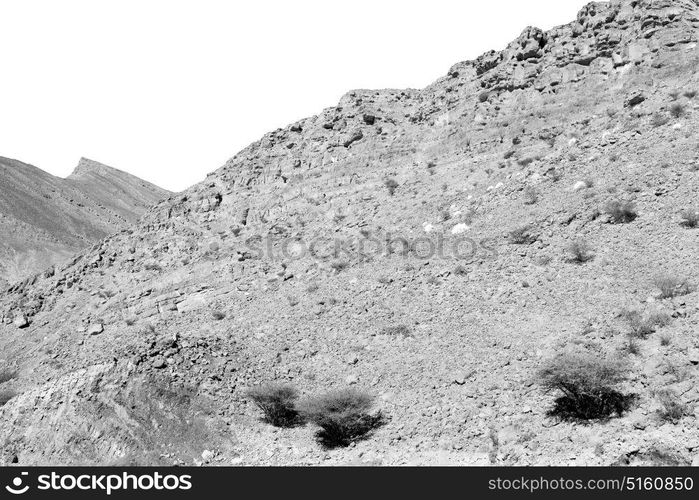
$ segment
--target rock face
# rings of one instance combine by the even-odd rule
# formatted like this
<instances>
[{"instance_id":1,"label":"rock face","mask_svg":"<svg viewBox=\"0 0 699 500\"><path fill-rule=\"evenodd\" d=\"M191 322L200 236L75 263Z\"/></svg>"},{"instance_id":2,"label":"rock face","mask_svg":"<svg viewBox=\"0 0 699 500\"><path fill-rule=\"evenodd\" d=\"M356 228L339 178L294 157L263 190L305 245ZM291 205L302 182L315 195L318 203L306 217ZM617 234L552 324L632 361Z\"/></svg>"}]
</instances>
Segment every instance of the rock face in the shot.
<instances>
[{"instance_id":1,"label":"rock face","mask_svg":"<svg viewBox=\"0 0 699 500\"><path fill-rule=\"evenodd\" d=\"M74 172L66 179L57 178L37 168L18 161L0 157L0 276L0 288L4 289L8 283L19 281L54 264L64 262L76 252L109 235L134 223L145 211L147 207L168 196L168 192L128 174L87 159L81 159Z\"/></svg>"},{"instance_id":2,"label":"rock face","mask_svg":"<svg viewBox=\"0 0 699 500\"><path fill-rule=\"evenodd\" d=\"M698 30L699 7L695 1L631 1L588 4L573 22L546 32L530 27L503 50L454 65L446 75L422 90L354 90L322 113L270 133L236 155L203 182L152 207L137 224L82 251L65 264L12 287L0 300L0 349L19 374L10 382L17 393L0 411L2 459L23 464L199 462L207 449L219 463L274 464L571 464L651 463L654 459L691 464L699 431L695 421L699 302L695 288L676 298L659 299L653 278L662 272L699 284L697 229L682 224L681 211L695 206L699 183L696 132L699 128ZM326 452L314 441L311 429L272 430L245 397L246 388L267 381L290 382L306 395L348 385L371 391L388 421L369 438L349 448ZM637 397L634 409L601 425L554 421L547 413L556 398L533 383L544 359L573 346L628 361L632 374L620 389ZM631 347L622 309L671 318ZM657 390L670 390L688 410L680 419L666 420ZM636 215L617 225L606 207L632 203ZM584 262L571 262L568 249L583 239ZM103 323L105 332L91 337L74 326ZM20 330L11 323L20 310L30 325Z\"/></svg>"}]
</instances>

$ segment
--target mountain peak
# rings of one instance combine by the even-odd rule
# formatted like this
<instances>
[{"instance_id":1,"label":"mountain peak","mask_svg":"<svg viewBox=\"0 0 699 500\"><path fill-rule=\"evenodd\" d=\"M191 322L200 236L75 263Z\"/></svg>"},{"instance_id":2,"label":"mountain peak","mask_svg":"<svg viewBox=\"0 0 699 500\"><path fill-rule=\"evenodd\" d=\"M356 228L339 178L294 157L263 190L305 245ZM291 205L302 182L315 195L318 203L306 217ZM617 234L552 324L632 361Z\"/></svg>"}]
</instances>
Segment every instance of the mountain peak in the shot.
<instances>
[{"instance_id":1,"label":"mountain peak","mask_svg":"<svg viewBox=\"0 0 699 500\"><path fill-rule=\"evenodd\" d=\"M69 177L81 176L90 173L101 173L118 171L118 170L96 161L89 159L85 157L81 157L77 165Z\"/></svg>"}]
</instances>

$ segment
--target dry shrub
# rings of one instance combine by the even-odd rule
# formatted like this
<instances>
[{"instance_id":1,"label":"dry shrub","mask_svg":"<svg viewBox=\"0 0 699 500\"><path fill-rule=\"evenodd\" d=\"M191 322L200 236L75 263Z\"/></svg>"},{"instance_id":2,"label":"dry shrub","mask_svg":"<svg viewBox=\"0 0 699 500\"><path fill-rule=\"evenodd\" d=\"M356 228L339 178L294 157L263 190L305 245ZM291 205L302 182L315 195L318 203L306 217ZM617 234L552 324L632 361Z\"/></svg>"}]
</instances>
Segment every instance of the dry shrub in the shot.
<instances>
[{"instance_id":1,"label":"dry shrub","mask_svg":"<svg viewBox=\"0 0 699 500\"><path fill-rule=\"evenodd\" d=\"M382 424L384 419L381 413L370 414L374 401L374 397L363 391L355 389L340 389L318 396L306 398L297 405L298 412L304 419L320 427L317 438L325 447L332 448L342 446L347 446L353 442L363 439L369 436L371 432Z\"/></svg>"},{"instance_id":2,"label":"dry shrub","mask_svg":"<svg viewBox=\"0 0 699 500\"><path fill-rule=\"evenodd\" d=\"M266 421L275 426L280 427L291 427L301 422L295 406L298 398L298 391L291 386L285 384L270 383L248 390L246 396L263 412Z\"/></svg>"},{"instance_id":3,"label":"dry shrub","mask_svg":"<svg viewBox=\"0 0 699 500\"><path fill-rule=\"evenodd\" d=\"M604 212L610 215L613 223L626 223L631 222L636 219L637 213L633 203L628 201L613 200L607 203L604 207Z\"/></svg>"},{"instance_id":4,"label":"dry shrub","mask_svg":"<svg viewBox=\"0 0 699 500\"><path fill-rule=\"evenodd\" d=\"M685 416L689 414L689 408L686 404L682 403L678 395L671 390L668 389L655 392L655 396L661 406L659 414L662 419L670 422L675 423L682 419Z\"/></svg>"},{"instance_id":5,"label":"dry shrub","mask_svg":"<svg viewBox=\"0 0 699 500\"><path fill-rule=\"evenodd\" d=\"M567 252L569 262L580 263L584 263L589 261L593 259L594 255L592 252L592 247L586 242L581 240L577 240L569 244L566 249L566 254Z\"/></svg>"},{"instance_id":6,"label":"dry shrub","mask_svg":"<svg viewBox=\"0 0 699 500\"><path fill-rule=\"evenodd\" d=\"M538 373L539 383L547 390L556 390L563 394L555 400L554 406L549 415L568 420L586 420L607 418L613 414L622 415L629 407L634 398L617 391L616 386L627 378L627 366L619 361L603 358L597 354L582 352L580 353L562 353L547 362Z\"/></svg>"},{"instance_id":7,"label":"dry shrub","mask_svg":"<svg viewBox=\"0 0 699 500\"><path fill-rule=\"evenodd\" d=\"M534 232L533 226L529 225L524 225L509 232L508 237L509 241L515 244L530 244L537 240L537 236Z\"/></svg>"}]
</instances>

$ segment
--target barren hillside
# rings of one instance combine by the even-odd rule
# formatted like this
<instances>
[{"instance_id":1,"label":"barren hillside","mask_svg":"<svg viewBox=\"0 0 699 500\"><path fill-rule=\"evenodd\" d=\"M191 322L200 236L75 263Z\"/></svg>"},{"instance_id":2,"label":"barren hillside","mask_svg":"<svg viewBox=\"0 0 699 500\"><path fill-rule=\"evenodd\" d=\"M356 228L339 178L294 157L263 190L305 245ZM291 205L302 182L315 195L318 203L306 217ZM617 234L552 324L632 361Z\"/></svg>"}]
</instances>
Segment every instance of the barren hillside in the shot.
<instances>
[{"instance_id":1,"label":"barren hillside","mask_svg":"<svg viewBox=\"0 0 699 500\"><path fill-rule=\"evenodd\" d=\"M167 196L168 192L128 174L87 159L81 159L74 172L66 179L55 177L33 166L18 161L0 157L0 270L0 288L5 288L6 284L21 280L54 264L63 263L72 255L124 227L133 224L148 207Z\"/></svg>"},{"instance_id":2,"label":"barren hillside","mask_svg":"<svg viewBox=\"0 0 699 500\"><path fill-rule=\"evenodd\" d=\"M354 90L322 113L265 135L191 189L158 203L135 225L107 238L52 272L13 287L0 300L0 349L8 375L1 387L8 401L0 410L2 460L24 464L110 463L299 464L614 464L697 463L699 448L698 406L699 230L689 222L699 208L699 95L699 5L696 1L636 0L588 4L573 22L546 32L530 27L504 49L453 66L444 77L422 90ZM372 393L385 420L371 435L348 446L328 450L315 441L311 425L279 429L264 422L244 391L267 381L290 383L305 395L348 386ZM540 385L540 371L557 353L581 350L596 358L623 361L630 369L616 388L633 403L608 418L578 421L551 414L557 394ZM664 294L657 277L676 280ZM670 416L670 402L682 408Z\"/></svg>"}]
</instances>

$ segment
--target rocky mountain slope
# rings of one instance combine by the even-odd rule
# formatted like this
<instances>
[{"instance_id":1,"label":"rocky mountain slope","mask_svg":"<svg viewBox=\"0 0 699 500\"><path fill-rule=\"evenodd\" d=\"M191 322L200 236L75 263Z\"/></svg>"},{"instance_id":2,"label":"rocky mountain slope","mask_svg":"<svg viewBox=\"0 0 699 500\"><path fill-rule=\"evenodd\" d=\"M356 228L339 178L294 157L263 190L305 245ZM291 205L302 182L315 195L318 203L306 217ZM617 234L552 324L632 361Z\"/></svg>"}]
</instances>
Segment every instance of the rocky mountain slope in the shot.
<instances>
[{"instance_id":1,"label":"rocky mountain slope","mask_svg":"<svg viewBox=\"0 0 699 500\"><path fill-rule=\"evenodd\" d=\"M70 176L64 179L53 176L35 167L18 161L0 157L0 247L0 288L5 288L7 283L21 280L54 264L65 262L72 255L111 234L135 222L149 206L168 196L169 192L119 170L83 158Z\"/></svg>"},{"instance_id":2,"label":"rocky mountain slope","mask_svg":"<svg viewBox=\"0 0 699 500\"><path fill-rule=\"evenodd\" d=\"M699 359L698 235L681 214L696 211L699 186L698 5L697 1L636 0L588 4L573 22L546 32L530 27L503 50L457 64L431 86L421 90L354 90L325 112L270 133L235 156L203 182L154 206L137 225L107 238L52 272L12 287L1 301L0 348L8 375L1 387L8 395L0 413L2 456L7 463L404 464L696 464L699 445L697 372ZM306 395L349 386L371 391L387 421L368 438L345 448L323 449L307 426L281 430L267 425L245 395L246 388L271 380L290 383ZM635 396L635 405L619 417L584 423L550 417L554 396L538 385L536 374L547 359L571 348L626 361L632 370L620 389ZM677 277L693 285L682 295L665 299L655 286L657 275ZM661 328L633 337L630 310L664 319ZM661 391L683 407L677 418L664 418ZM614 203L632 203L634 216L615 218ZM569 256L574 241L587 248L583 259Z\"/></svg>"}]
</instances>

